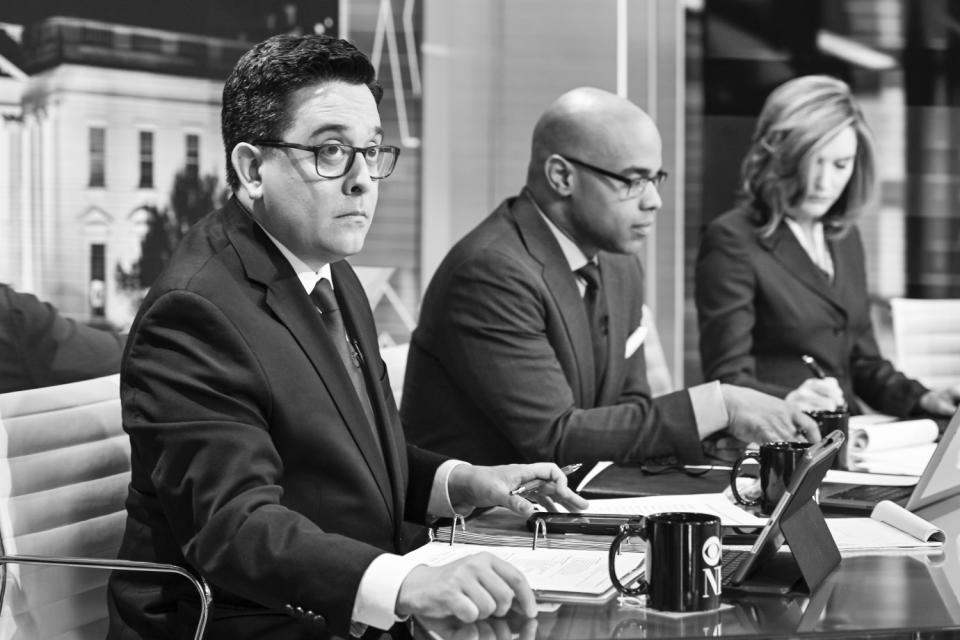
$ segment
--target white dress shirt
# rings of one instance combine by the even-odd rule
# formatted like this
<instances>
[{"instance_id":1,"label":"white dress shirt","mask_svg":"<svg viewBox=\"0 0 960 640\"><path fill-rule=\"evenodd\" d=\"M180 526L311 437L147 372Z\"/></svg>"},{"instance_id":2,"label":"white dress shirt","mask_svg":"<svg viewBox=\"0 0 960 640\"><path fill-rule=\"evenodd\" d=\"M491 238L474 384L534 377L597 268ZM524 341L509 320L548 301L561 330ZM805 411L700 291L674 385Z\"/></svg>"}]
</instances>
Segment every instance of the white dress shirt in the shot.
<instances>
[{"instance_id":1,"label":"white dress shirt","mask_svg":"<svg viewBox=\"0 0 960 640\"><path fill-rule=\"evenodd\" d=\"M789 217L785 217L786 224L814 264L827 276L828 280L832 282L834 277L834 264L826 242L822 222L816 221L812 227L812 235L808 235L797 221Z\"/></svg>"}]
</instances>

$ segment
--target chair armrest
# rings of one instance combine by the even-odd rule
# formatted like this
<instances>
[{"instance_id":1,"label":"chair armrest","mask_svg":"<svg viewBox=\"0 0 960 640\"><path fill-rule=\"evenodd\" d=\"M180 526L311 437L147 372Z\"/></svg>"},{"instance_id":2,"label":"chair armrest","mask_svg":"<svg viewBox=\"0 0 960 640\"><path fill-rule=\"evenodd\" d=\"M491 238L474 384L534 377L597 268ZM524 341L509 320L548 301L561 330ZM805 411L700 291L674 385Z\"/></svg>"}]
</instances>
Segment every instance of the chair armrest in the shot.
<instances>
[{"instance_id":1,"label":"chair armrest","mask_svg":"<svg viewBox=\"0 0 960 640\"><path fill-rule=\"evenodd\" d=\"M199 640L203 637L209 614L209 608L212 602L212 595L206 581L201 577L195 577L185 569L176 565L130 560L69 557L55 557L18 555L14 556L0 555L0 564L2 564L5 578L6 564L11 563L56 566L81 567L123 571L135 571L165 573L175 573L190 581L199 594L201 602L200 615L196 631L194 635L194 640ZM2 601L2 592L0 592L0 601Z\"/></svg>"}]
</instances>

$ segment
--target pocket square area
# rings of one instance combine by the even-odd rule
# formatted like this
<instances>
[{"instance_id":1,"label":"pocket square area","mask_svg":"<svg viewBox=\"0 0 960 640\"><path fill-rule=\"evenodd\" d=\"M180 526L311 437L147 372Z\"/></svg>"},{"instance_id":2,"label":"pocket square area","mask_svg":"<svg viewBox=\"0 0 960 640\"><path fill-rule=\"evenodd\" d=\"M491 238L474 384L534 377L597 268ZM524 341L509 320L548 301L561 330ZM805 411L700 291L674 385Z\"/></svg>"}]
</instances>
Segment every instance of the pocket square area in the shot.
<instances>
[{"instance_id":1,"label":"pocket square area","mask_svg":"<svg viewBox=\"0 0 960 640\"><path fill-rule=\"evenodd\" d=\"M628 359L632 356L643 343L647 336L648 331L647 327L641 325L635 329L627 339L625 345L625 358Z\"/></svg>"}]
</instances>

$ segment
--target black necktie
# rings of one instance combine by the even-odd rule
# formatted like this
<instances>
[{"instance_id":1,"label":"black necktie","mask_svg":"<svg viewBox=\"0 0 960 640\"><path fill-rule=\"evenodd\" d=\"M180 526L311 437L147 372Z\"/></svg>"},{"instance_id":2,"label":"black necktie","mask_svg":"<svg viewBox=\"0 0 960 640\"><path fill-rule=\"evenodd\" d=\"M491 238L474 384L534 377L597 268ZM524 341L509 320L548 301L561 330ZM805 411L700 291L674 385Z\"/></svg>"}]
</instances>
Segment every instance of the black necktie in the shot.
<instances>
[{"instance_id":1,"label":"black necktie","mask_svg":"<svg viewBox=\"0 0 960 640\"><path fill-rule=\"evenodd\" d=\"M598 393L605 375L607 359L607 345L608 321L599 265L589 262L576 271L586 281L586 289L583 297L591 332L595 362L596 386Z\"/></svg>"},{"instance_id":2,"label":"black necktie","mask_svg":"<svg viewBox=\"0 0 960 640\"><path fill-rule=\"evenodd\" d=\"M339 354L360 400L374 436L379 443L374 413L364 379L362 368L362 357L355 342L350 342L340 310L331 284L326 278L322 278L316 284L310 297L321 313L322 320L330 336L336 345Z\"/></svg>"}]
</instances>

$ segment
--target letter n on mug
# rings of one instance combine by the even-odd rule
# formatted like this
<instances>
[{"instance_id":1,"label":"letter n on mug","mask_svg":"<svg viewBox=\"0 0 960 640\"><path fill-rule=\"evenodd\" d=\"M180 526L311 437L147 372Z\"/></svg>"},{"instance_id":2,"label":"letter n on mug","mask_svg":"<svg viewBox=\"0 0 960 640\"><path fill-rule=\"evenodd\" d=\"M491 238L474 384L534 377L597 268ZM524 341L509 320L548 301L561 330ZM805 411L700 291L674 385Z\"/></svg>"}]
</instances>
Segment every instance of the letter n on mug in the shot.
<instances>
[{"instance_id":1,"label":"letter n on mug","mask_svg":"<svg viewBox=\"0 0 960 640\"><path fill-rule=\"evenodd\" d=\"M719 537L715 536L711 536L704 543L702 549L702 557L705 565L702 570L703 574L703 585L701 589L701 598L719 597L721 594L721 567L720 563L722 555L722 545Z\"/></svg>"}]
</instances>

